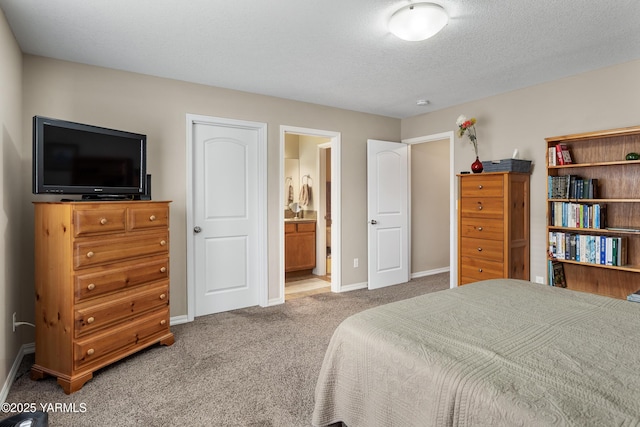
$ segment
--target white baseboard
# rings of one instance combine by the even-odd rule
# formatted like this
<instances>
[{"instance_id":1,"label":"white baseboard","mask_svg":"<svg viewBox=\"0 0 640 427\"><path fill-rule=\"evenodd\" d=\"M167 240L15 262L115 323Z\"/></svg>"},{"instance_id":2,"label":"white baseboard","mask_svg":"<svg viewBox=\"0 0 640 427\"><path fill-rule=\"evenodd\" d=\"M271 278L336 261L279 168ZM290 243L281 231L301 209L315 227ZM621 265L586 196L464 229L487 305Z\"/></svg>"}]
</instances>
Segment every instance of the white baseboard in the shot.
<instances>
[{"instance_id":1,"label":"white baseboard","mask_svg":"<svg viewBox=\"0 0 640 427\"><path fill-rule=\"evenodd\" d=\"M366 289L368 286L368 282L360 282L362 283L358 283L346 285L342 285L340 291L339 290L340 293L345 292L362 289Z\"/></svg>"},{"instance_id":2,"label":"white baseboard","mask_svg":"<svg viewBox=\"0 0 640 427\"><path fill-rule=\"evenodd\" d=\"M182 315L178 316L175 316L170 318L170 326L187 323L189 322L188 317L187 315Z\"/></svg>"},{"instance_id":3,"label":"white baseboard","mask_svg":"<svg viewBox=\"0 0 640 427\"><path fill-rule=\"evenodd\" d=\"M278 305L286 303L284 297L279 297L277 298L269 299L267 305L268 307Z\"/></svg>"},{"instance_id":4,"label":"white baseboard","mask_svg":"<svg viewBox=\"0 0 640 427\"><path fill-rule=\"evenodd\" d=\"M23 358L26 354L30 354L35 352L35 343L29 343L21 346L16 357L9 373L0 393L0 404L5 402L11 387L14 381Z\"/></svg>"},{"instance_id":5,"label":"white baseboard","mask_svg":"<svg viewBox=\"0 0 640 427\"><path fill-rule=\"evenodd\" d=\"M420 272L412 273L411 276L412 279L417 278L433 275L448 272L450 272L450 268L449 266L441 268L429 270Z\"/></svg>"}]
</instances>

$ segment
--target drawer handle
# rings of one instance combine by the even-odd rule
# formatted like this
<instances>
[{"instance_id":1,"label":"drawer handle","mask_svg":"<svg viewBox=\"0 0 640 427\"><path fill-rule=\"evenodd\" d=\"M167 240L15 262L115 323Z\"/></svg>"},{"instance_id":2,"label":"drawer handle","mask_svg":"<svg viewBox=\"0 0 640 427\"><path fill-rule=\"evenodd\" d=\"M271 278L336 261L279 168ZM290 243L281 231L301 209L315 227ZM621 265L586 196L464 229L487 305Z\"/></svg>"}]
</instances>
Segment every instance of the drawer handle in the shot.
<instances>
[{"instance_id":1,"label":"drawer handle","mask_svg":"<svg viewBox=\"0 0 640 427\"><path fill-rule=\"evenodd\" d=\"M478 231L482 231L483 229L483 227L478 227Z\"/></svg>"},{"instance_id":2,"label":"drawer handle","mask_svg":"<svg viewBox=\"0 0 640 427\"><path fill-rule=\"evenodd\" d=\"M483 185L478 185L478 189L483 189Z\"/></svg>"},{"instance_id":3,"label":"drawer handle","mask_svg":"<svg viewBox=\"0 0 640 427\"><path fill-rule=\"evenodd\" d=\"M108 220L105 218L101 218L100 220L100 224L103 225L107 224Z\"/></svg>"},{"instance_id":4,"label":"drawer handle","mask_svg":"<svg viewBox=\"0 0 640 427\"><path fill-rule=\"evenodd\" d=\"M90 317L87 319L87 323L90 324L94 322L95 320L95 318L94 317Z\"/></svg>"},{"instance_id":5,"label":"drawer handle","mask_svg":"<svg viewBox=\"0 0 640 427\"><path fill-rule=\"evenodd\" d=\"M477 270L481 273L482 271L483 273L483 269L479 268L481 269Z\"/></svg>"},{"instance_id":6,"label":"drawer handle","mask_svg":"<svg viewBox=\"0 0 640 427\"><path fill-rule=\"evenodd\" d=\"M90 356L94 354L95 350L92 348L91 348L87 350L87 355Z\"/></svg>"},{"instance_id":7,"label":"drawer handle","mask_svg":"<svg viewBox=\"0 0 640 427\"><path fill-rule=\"evenodd\" d=\"M478 210L482 210L483 208L482 204L481 206L480 204L478 207Z\"/></svg>"},{"instance_id":8,"label":"drawer handle","mask_svg":"<svg viewBox=\"0 0 640 427\"><path fill-rule=\"evenodd\" d=\"M89 283L91 284L88 284L87 288L89 291L94 290L96 285L93 283Z\"/></svg>"},{"instance_id":9,"label":"drawer handle","mask_svg":"<svg viewBox=\"0 0 640 427\"><path fill-rule=\"evenodd\" d=\"M164 266L160 268L160 272L163 273L165 273L167 271L166 266L165 268Z\"/></svg>"},{"instance_id":10,"label":"drawer handle","mask_svg":"<svg viewBox=\"0 0 640 427\"><path fill-rule=\"evenodd\" d=\"M91 258L95 255L93 251L89 251L86 255L87 258Z\"/></svg>"},{"instance_id":11,"label":"drawer handle","mask_svg":"<svg viewBox=\"0 0 640 427\"><path fill-rule=\"evenodd\" d=\"M166 294L162 293L164 294L162 294L158 297L162 300L164 300L166 298Z\"/></svg>"},{"instance_id":12,"label":"drawer handle","mask_svg":"<svg viewBox=\"0 0 640 427\"><path fill-rule=\"evenodd\" d=\"M161 240L160 243L161 246L165 246L166 245L166 241L165 240Z\"/></svg>"},{"instance_id":13,"label":"drawer handle","mask_svg":"<svg viewBox=\"0 0 640 427\"><path fill-rule=\"evenodd\" d=\"M156 216L155 215L151 215L149 218L150 221L154 221L156 220Z\"/></svg>"},{"instance_id":14,"label":"drawer handle","mask_svg":"<svg viewBox=\"0 0 640 427\"><path fill-rule=\"evenodd\" d=\"M480 247L478 247L478 251L481 252L482 250L482 248Z\"/></svg>"},{"instance_id":15,"label":"drawer handle","mask_svg":"<svg viewBox=\"0 0 640 427\"><path fill-rule=\"evenodd\" d=\"M164 326L166 324L166 320L164 319L160 321L160 324Z\"/></svg>"}]
</instances>

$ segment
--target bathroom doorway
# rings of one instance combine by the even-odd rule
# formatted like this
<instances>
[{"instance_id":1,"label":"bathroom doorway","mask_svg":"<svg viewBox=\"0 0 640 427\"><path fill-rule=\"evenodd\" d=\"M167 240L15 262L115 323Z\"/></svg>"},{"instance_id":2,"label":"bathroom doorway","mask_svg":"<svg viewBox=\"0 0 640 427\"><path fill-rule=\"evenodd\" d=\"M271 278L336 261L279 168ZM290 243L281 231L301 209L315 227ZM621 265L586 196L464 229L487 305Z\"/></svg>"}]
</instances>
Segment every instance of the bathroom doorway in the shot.
<instances>
[{"instance_id":1,"label":"bathroom doorway","mask_svg":"<svg viewBox=\"0 0 640 427\"><path fill-rule=\"evenodd\" d=\"M339 200L338 194L339 186L335 184L339 178L335 165L338 161L339 133L308 129L294 128L281 126L281 198L282 226L281 241L282 253L280 289L283 301L303 296L330 291L339 292L340 287L339 264L336 260L339 249L335 243L339 238L339 206L332 200Z\"/></svg>"}]
</instances>

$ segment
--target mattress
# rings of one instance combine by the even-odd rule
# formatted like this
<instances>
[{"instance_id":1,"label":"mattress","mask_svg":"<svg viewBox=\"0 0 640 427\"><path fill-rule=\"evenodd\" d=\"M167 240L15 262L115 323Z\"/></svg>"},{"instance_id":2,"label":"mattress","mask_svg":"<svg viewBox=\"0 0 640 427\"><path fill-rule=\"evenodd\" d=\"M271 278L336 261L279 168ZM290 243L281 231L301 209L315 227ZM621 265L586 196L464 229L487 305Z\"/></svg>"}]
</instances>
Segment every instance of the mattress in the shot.
<instances>
[{"instance_id":1,"label":"mattress","mask_svg":"<svg viewBox=\"0 0 640 427\"><path fill-rule=\"evenodd\" d=\"M316 386L312 425L323 426L342 421L349 427L402 426L530 426L563 425L571 426L640 425L640 304L513 279L500 279L480 282L453 289L432 293L370 309L349 317L336 329L328 347Z\"/></svg>"}]
</instances>

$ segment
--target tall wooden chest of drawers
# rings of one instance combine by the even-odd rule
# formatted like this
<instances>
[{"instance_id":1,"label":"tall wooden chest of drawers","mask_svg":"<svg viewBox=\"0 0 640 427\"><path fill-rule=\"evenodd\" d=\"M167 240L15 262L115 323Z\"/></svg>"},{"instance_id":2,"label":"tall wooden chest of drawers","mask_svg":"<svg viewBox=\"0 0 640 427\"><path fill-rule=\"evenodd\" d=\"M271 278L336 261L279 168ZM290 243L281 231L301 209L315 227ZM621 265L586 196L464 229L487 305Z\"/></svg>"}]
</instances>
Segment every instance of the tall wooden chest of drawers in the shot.
<instances>
[{"instance_id":1,"label":"tall wooden chest of drawers","mask_svg":"<svg viewBox=\"0 0 640 427\"><path fill-rule=\"evenodd\" d=\"M135 201L117 201L113 202L67 202L35 203L35 238L36 346L35 363L31 370L31 378L40 379L47 375L55 376L66 394L79 390L93 376L93 372L153 344L172 345L175 339L169 328L169 202Z\"/></svg>"},{"instance_id":2,"label":"tall wooden chest of drawers","mask_svg":"<svg viewBox=\"0 0 640 427\"><path fill-rule=\"evenodd\" d=\"M507 172L494 172L477 174L460 175L460 196L458 210L458 284L462 285L482 280L497 278L515 278L529 280L529 256L530 174Z\"/></svg>"}]
</instances>

